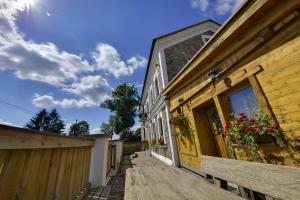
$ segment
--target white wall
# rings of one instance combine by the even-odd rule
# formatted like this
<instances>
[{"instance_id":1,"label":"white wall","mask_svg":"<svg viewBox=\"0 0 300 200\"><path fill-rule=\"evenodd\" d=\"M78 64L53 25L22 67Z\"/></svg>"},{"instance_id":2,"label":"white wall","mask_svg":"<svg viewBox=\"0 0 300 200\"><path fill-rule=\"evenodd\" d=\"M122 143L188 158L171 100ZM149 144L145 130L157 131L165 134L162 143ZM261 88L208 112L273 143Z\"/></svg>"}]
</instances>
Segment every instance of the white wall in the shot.
<instances>
[{"instance_id":1,"label":"white wall","mask_svg":"<svg viewBox=\"0 0 300 200\"><path fill-rule=\"evenodd\" d=\"M99 137L95 139L95 144L93 148L92 146L91 159L90 168L89 179L90 184L91 182L91 187L95 187L102 186L106 184L106 174L107 162L108 146L108 142L109 138L107 137Z\"/></svg>"}]
</instances>

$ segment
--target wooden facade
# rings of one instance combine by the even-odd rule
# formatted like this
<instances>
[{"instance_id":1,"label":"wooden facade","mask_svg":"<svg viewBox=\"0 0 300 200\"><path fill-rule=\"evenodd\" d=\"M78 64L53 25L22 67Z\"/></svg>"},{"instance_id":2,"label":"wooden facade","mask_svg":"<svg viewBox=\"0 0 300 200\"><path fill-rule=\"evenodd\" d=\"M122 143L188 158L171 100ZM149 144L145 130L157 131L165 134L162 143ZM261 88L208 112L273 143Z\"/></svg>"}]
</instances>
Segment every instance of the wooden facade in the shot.
<instances>
[{"instance_id":1,"label":"wooden facade","mask_svg":"<svg viewBox=\"0 0 300 200\"><path fill-rule=\"evenodd\" d=\"M284 136L289 147L294 149L293 154L286 148L279 147L275 144L269 145L259 145L259 152L262 162L287 165L299 167L300 151L300 89L299 85L300 79L300 1L255 0L246 2L240 9L214 36L196 55L175 78L162 93L169 99L170 112L175 117L180 110L188 117L192 133L191 137L187 138L180 135L177 136L177 146L181 165L193 170L200 172L201 155L206 155L244 160L248 160L244 148L234 147L233 152L229 154L225 145L221 134L216 130L216 124L210 122L210 115L217 113L220 119L220 123L223 125L230 120L231 109L228 100L229 96L246 88L252 89L261 110L272 118L275 123L284 130ZM213 80L208 75L212 68L218 72L218 80Z\"/></svg>"}]
</instances>

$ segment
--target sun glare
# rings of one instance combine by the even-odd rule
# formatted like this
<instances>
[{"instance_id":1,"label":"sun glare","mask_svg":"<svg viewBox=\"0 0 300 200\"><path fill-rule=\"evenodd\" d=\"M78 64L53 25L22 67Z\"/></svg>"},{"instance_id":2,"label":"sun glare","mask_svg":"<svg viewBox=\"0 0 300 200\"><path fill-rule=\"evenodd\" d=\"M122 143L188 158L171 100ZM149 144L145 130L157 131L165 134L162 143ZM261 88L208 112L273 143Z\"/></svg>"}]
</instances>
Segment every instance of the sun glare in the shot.
<instances>
[{"instance_id":1,"label":"sun glare","mask_svg":"<svg viewBox=\"0 0 300 200\"><path fill-rule=\"evenodd\" d=\"M17 3L17 8L21 10L26 10L30 9L35 6L37 0L18 0Z\"/></svg>"}]
</instances>

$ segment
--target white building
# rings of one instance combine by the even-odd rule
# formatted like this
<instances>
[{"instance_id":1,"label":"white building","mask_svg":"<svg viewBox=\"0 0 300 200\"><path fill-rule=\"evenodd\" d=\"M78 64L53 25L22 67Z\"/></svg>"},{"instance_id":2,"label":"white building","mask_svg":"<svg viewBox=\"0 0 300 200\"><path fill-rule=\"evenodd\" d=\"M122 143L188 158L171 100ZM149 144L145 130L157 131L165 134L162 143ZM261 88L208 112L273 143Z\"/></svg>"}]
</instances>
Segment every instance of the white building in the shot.
<instances>
[{"instance_id":1,"label":"white building","mask_svg":"<svg viewBox=\"0 0 300 200\"><path fill-rule=\"evenodd\" d=\"M169 165L178 165L177 149L174 135L172 133L172 128L169 123L169 118L168 101L160 94L164 89L185 65L210 38L218 29L221 26L212 20L208 20L153 39L152 45L145 77L140 106L140 112L142 116L142 121L141 125L142 133L142 140L148 141L152 155ZM153 141L157 141L154 146Z\"/></svg>"}]
</instances>

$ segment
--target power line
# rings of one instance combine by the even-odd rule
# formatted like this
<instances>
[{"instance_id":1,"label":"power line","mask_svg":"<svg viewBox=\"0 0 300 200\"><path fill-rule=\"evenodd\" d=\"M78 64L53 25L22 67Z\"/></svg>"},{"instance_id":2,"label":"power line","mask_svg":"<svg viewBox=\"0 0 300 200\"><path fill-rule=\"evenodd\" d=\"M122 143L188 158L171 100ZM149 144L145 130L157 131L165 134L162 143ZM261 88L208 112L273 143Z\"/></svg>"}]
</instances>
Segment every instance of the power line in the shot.
<instances>
[{"instance_id":1,"label":"power line","mask_svg":"<svg viewBox=\"0 0 300 200\"><path fill-rule=\"evenodd\" d=\"M26 113L27 114L31 114L29 115L35 114L33 112L25 108L15 105L0 99L0 103L6 104L7 105L13 108L15 109L13 110L20 110Z\"/></svg>"}]
</instances>

